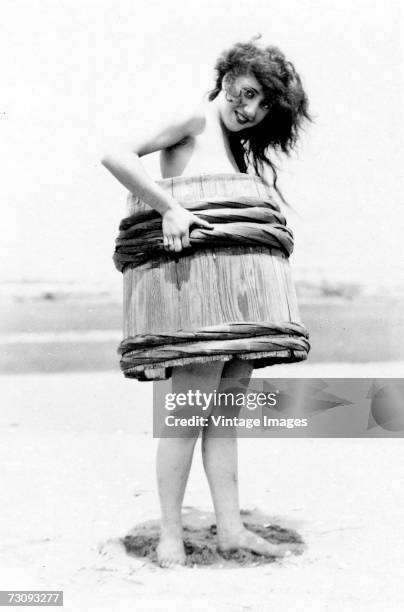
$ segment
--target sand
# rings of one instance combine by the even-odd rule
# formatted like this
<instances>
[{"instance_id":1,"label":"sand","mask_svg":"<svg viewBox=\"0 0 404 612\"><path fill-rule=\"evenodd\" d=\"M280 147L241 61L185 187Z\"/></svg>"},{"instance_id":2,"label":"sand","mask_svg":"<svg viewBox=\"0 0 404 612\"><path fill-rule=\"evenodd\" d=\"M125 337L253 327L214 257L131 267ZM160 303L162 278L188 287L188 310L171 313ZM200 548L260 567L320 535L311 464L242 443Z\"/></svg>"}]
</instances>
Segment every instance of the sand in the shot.
<instances>
[{"instance_id":1,"label":"sand","mask_svg":"<svg viewBox=\"0 0 404 612\"><path fill-rule=\"evenodd\" d=\"M268 523L296 531L308 545L305 554L266 564L198 566L163 570L144 559L129 557L120 541L138 525L158 517L158 503L154 480L154 459L156 443L151 432L151 385L123 379L119 373L100 373L0 376L2 394L0 463L3 498L0 543L0 589L63 589L66 611L175 610L179 612L210 609L222 611L263 610L399 611L403 609L404 446L402 439L240 439L240 475L241 507L249 512L265 515ZM185 515L194 512L209 517L212 511L207 484L203 475L199 448L197 448L185 501ZM330 364L311 368L307 364L287 371L289 376L343 376L349 370L351 376L398 376L398 365L390 364L362 367L355 371L345 365L345 373ZM271 369L272 376L281 376L284 369Z\"/></svg>"}]
</instances>

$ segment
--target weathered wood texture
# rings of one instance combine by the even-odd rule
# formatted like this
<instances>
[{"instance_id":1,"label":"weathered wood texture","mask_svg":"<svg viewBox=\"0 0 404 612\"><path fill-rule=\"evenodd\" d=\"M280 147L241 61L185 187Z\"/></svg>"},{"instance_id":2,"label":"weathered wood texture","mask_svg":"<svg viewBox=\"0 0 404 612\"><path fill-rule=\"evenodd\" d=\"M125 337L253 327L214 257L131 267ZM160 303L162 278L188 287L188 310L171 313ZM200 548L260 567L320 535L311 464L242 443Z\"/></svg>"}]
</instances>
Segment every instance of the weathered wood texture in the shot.
<instances>
[{"instance_id":1,"label":"weathered wood texture","mask_svg":"<svg viewBox=\"0 0 404 612\"><path fill-rule=\"evenodd\" d=\"M166 254L139 266L127 265L124 270L124 340L120 347L122 368L126 376L146 380L170 377L172 366L216 360L226 361L235 357L253 360L256 368L273 363L305 359L309 348L306 331L300 322L295 292L291 278L287 256L280 249L249 246L232 246L223 248L195 250L182 257ZM268 200L269 194L267 186L259 179L245 174L228 174L166 179L159 183L186 207L187 203L211 197L253 196ZM129 199L129 215L150 208L132 195Z\"/></svg>"}]
</instances>

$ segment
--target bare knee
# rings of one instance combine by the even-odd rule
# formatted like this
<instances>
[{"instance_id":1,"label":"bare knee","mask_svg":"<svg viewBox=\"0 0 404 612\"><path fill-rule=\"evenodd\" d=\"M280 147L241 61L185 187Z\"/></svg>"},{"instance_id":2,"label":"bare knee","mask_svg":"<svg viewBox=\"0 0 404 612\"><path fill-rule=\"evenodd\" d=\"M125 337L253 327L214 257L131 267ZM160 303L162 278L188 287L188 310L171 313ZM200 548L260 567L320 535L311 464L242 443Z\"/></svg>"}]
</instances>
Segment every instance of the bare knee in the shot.
<instances>
[{"instance_id":1,"label":"bare knee","mask_svg":"<svg viewBox=\"0 0 404 612\"><path fill-rule=\"evenodd\" d=\"M208 413L207 408L215 391L219 388L224 363L219 361L200 364L193 364L173 368L170 393L166 395L166 401L169 397L169 405L165 401L164 424L160 434L162 437L192 439L196 440L202 429L208 425Z\"/></svg>"},{"instance_id":2,"label":"bare knee","mask_svg":"<svg viewBox=\"0 0 404 612\"><path fill-rule=\"evenodd\" d=\"M169 395L170 404L164 412L164 425L162 436L174 438L197 438L201 430L208 425L209 408L214 393L219 387L224 362L214 362L205 364L194 364L187 366L173 368L171 391Z\"/></svg>"}]
</instances>

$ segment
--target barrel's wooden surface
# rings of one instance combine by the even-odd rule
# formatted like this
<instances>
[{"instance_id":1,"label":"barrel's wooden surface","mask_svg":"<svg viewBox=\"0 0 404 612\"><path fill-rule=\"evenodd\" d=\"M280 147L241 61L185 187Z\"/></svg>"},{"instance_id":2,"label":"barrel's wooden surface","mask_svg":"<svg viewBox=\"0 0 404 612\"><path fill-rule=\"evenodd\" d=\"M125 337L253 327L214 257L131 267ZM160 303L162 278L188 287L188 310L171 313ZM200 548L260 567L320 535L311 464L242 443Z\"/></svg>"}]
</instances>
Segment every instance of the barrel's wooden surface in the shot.
<instances>
[{"instance_id":1,"label":"barrel's wooden surface","mask_svg":"<svg viewBox=\"0 0 404 612\"><path fill-rule=\"evenodd\" d=\"M259 331L260 324L277 325L296 323L299 329L300 320L295 291L290 274L288 257L280 250L272 248L233 246L223 248L198 250L177 258L168 254L136 267L129 265L124 269L124 341L151 336L150 346L123 352L122 365L126 376L147 380L165 378L170 375L172 366L215 360L229 360L235 356L254 360L255 367L261 367L270 363L306 359L308 347L304 334L285 331L286 340L295 335L295 343L276 342L281 333ZM226 174L164 179L158 183L186 207L187 202L217 196L257 196L268 199L268 187L258 178L243 174ZM200 333L216 327L219 331L214 339L193 341L189 336L180 344L181 332ZM232 335L226 334L228 327L238 323L246 324L243 328L250 331L249 337L240 337L231 329ZM132 195L128 201L130 214L149 207ZM153 346L152 335L166 335L165 351Z\"/></svg>"}]
</instances>

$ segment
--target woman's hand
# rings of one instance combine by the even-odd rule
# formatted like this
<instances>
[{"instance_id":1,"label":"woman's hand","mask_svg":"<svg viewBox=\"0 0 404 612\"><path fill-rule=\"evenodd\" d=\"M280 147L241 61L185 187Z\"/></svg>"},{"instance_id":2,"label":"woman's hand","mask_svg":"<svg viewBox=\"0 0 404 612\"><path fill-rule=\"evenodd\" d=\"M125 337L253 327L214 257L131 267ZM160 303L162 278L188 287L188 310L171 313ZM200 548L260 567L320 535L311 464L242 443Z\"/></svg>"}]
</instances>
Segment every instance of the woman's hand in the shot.
<instances>
[{"instance_id":1,"label":"woman's hand","mask_svg":"<svg viewBox=\"0 0 404 612\"><path fill-rule=\"evenodd\" d=\"M164 248L168 251L173 252L180 252L182 249L190 246L189 233L189 228L194 225L208 229L214 229L213 225L190 212L178 204L178 207L171 208L162 215L162 224Z\"/></svg>"}]
</instances>

